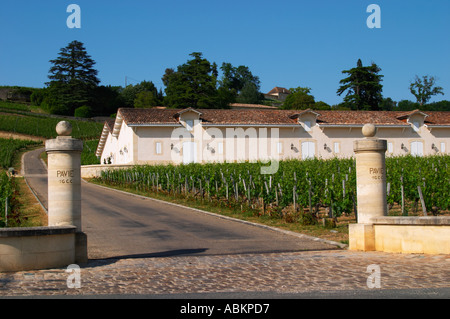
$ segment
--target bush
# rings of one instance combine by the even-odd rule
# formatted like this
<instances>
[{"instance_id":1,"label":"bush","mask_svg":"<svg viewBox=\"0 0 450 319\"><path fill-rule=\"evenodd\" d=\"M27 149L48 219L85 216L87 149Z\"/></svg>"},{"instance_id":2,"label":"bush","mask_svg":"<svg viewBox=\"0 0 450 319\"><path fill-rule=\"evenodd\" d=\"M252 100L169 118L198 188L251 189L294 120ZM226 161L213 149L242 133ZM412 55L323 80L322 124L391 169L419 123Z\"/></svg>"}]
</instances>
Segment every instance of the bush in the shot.
<instances>
[{"instance_id":1,"label":"bush","mask_svg":"<svg viewBox=\"0 0 450 319\"><path fill-rule=\"evenodd\" d=\"M92 109L88 106L82 106L76 109L75 108L74 116L77 117L84 118L88 118L92 117Z\"/></svg>"},{"instance_id":2,"label":"bush","mask_svg":"<svg viewBox=\"0 0 450 319\"><path fill-rule=\"evenodd\" d=\"M36 89L31 95L31 101L34 105L38 106L42 106L41 105L47 95L47 93L46 89Z\"/></svg>"}]
</instances>

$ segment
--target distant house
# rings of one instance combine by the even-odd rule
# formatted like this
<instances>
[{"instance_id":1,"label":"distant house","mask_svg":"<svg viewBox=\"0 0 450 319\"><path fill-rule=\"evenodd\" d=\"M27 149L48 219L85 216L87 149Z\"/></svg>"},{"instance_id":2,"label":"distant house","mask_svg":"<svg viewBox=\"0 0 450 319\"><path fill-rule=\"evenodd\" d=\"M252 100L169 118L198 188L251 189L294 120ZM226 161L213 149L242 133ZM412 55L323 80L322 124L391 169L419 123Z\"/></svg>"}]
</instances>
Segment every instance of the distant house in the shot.
<instances>
[{"instance_id":1,"label":"distant house","mask_svg":"<svg viewBox=\"0 0 450 319\"><path fill-rule=\"evenodd\" d=\"M353 156L353 141L363 138L361 128L365 123L374 123L378 129L377 137L387 140L387 156L410 155L421 156L450 153L450 112L425 112L417 110L408 112L388 111L333 111L261 109L254 108L232 109L134 109L120 108L115 120L106 122L97 149L97 156L101 158L101 163L122 164L147 164L238 161L248 161L274 159L294 159L348 157Z\"/></svg>"},{"instance_id":2,"label":"distant house","mask_svg":"<svg viewBox=\"0 0 450 319\"><path fill-rule=\"evenodd\" d=\"M263 96L267 99L272 99L280 101L285 101L286 97L291 93L288 89L280 87L276 87L267 93Z\"/></svg>"}]
</instances>

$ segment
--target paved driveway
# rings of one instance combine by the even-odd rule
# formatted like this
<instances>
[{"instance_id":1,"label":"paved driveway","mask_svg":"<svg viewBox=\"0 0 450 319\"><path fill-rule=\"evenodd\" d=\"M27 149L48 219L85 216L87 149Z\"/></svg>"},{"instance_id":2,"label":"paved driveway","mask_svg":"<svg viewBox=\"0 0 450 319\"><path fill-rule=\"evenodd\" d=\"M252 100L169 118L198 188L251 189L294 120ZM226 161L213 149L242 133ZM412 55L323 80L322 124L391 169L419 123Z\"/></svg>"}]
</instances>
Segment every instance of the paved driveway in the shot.
<instances>
[{"instance_id":1,"label":"paved driveway","mask_svg":"<svg viewBox=\"0 0 450 319\"><path fill-rule=\"evenodd\" d=\"M90 259L119 258L133 258L186 255L216 255L269 252L282 252L329 249L337 249L335 245L306 236L295 236L281 232L215 216L194 210L154 200L120 192L83 182L82 187L82 219L83 231L88 235L88 255ZM24 157L24 172L29 184L37 194L45 207L47 202L47 188L46 169L38 157L42 149L28 153Z\"/></svg>"}]
</instances>

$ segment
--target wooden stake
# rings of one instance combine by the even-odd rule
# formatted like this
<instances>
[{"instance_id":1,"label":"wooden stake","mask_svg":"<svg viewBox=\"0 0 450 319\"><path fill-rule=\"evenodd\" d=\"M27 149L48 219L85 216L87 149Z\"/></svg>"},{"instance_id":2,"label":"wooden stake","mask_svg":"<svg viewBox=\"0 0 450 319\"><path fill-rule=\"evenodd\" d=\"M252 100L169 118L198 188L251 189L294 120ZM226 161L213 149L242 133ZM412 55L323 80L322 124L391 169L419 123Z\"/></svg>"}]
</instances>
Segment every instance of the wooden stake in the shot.
<instances>
[{"instance_id":1,"label":"wooden stake","mask_svg":"<svg viewBox=\"0 0 450 319\"><path fill-rule=\"evenodd\" d=\"M422 206L422 208L424 216L427 216L427 212L425 204L424 199L421 188L422 187L418 186L418 190Z\"/></svg>"}]
</instances>

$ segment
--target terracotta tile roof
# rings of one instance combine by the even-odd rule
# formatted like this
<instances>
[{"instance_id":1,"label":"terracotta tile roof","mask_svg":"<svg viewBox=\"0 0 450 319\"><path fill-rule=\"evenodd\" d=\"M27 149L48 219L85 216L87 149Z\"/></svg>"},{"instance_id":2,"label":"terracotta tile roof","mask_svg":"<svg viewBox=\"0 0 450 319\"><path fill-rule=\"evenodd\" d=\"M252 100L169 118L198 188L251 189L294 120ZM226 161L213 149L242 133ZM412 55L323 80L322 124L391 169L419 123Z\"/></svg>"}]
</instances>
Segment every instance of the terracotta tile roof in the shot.
<instances>
[{"instance_id":1,"label":"terracotta tile roof","mask_svg":"<svg viewBox=\"0 0 450 319\"><path fill-rule=\"evenodd\" d=\"M290 110L268 109L198 109L200 110L193 110L198 112L203 124L208 125L223 125L227 124L234 125L289 125L298 124L297 119L306 113L311 112L317 116L317 123L320 125L363 125L367 123L371 123L381 125L391 125L408 126L405 116L413 112L384 111L349 111L345 110L331 111L320 110L316 111L310 110ZM150 124L179 124L177 114L183 111L183 109L131 109L123 108L118 110L127 124L141 125ZM425 119L425 124L436 125L450 125L450 112L421 112L427 115Z\"/></svg>"},{"instance_id":2,"label":"terracotta tile roof","mask_svg":"<svg viewBox=\"0 0 450 319\"><path fill-rule=\"evenodd\" d=\"M267 95L275 94L280 93L290 94L290 91L288 89L281 87L274 87L272 90L267 93Z\"/></svg>"},{"instance_id":3,"label":"terracotta tile roof","mask_svg":"<svg viewBox=\"0 0 450 319\"><path fill-rule=\"evenodd\" d=\"M289 118L294 112L293 111L265 109L250 109L240 110L210 109L208 110L202 110L203 114L201 118L203 124L222 124L249 125L288 125L297 124L297 120Z\"/></svg>"},{"instance_id":4,"label":"terracotta tile roof","mask_svg":"<svg viewBox=\"0 0 450 319\"><path fill-rule=\"evenodd\" d=\"M270 106L258 104L251 104L237 103L233 103L229 106L233 109L278 109L278 108L274 106Z\"/></svg>"},{"instance_id":5,"label":"terracotta tile roof","mask_svg":"<svg viewBox=\"0 0 450 319\"><path fill-rule=\"evenodd\" d=\"M401 120L397 119L395 112L381 111L346 111L342 110L334 111L323 111L321 110L316 112L321 115L316 119L319 124L337 125L363 125L367 123L382 125L409 125Z\"/></svg>"},{"instance_id":6,"label":"terracotta tile roof","mask_svg":"<svg viewBox=\"0 0 450 319\"><path fill-rule=\"evenodd\" d=\"M108 130L112 133L114 128L115 120L116 119L109 119L111 120L106 120L104 125L105 125Z\"/></svg>"},{"instance_id":7,"label":"terracotta tile roof","mask_svg":"<svg viewBox=\"0 0 450 319\"><path fill-rule=\"evenodd\" d=\"M183 110L175 109L159 109L161 108L142 109L120 108L118 112L119 112L123 119L127 124L177 124L178 122L174 116L178 112Z\"/></svg>"},{"instance_id":8,"label":"terracotta tile roof","mask_svg":"<svg viewBox=\"0 0 450 319\"><path fill-rule=\"evenodd\" d=\"M408 111L399 111L395 112L398 119L405 119L417 113L424 114L426 116L428 115L424 113L424 112L417 109L416 110Z\"/></svg>"},{"instance_id":9,"label":"terracotta tile roof","mask_svg":"<svg viewBox=\"0 0 450 319\"><path fill-rule=\"evenodd\" d=\"M430 125L450 125L450 112L448 111L436 111L432 112L424 112L429 115L425 119L425 124Z\"/></svg>"}]
</instances>

